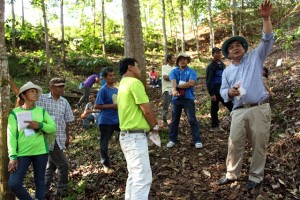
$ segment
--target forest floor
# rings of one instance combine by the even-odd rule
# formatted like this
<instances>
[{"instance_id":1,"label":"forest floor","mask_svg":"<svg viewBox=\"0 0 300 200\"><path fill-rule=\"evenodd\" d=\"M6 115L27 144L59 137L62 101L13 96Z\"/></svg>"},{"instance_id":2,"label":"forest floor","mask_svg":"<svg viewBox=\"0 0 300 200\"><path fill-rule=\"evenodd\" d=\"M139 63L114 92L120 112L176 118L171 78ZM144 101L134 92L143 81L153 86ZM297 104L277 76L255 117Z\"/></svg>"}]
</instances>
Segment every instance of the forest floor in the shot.
<instances>
[{"instance_id":1,"label":"forest floor","mask_svg":"<svg viewBox=\"0 0 300 200\"><path fill-rule=\"evenodd\" d=\"M221 127L226 131L223 133L209 133L210 122L209 107L210 103L204 79L200 79L196 86L196 101L197 117L200 123L202 138L204 146L202 149L195 149L191 139L191 130L184 114L180 122L179 137L180 143L171 149L166 148L168 136L167 130L161 130L162 147L150 146L149 151L153 177L149 200L197 200L236 199L300 199L300 133L300 116L299 112L300 100L300 65L299 58L300 44L296 42L293 49L286 53L280 50L280 45L275 46L266 63L270 69L271 75L269 79L272 88L276 95L271 99L272 115L271 137L269 142L267 160L265 168L265 177L260 187L251 191L246 190L244 186L248 178L248 171L251 158L251 145L247 144L245 150L241 176L238 180L230 185L220 186L216 185L216 181L224 175L226 171L225 161L226 157L230 123L229 112L221 106L220 115ZM110 174L105 174L100 163L99 152L99 129L95 128L84 130L80 119L80 111L74 110L76 120L71 129L71 143L69 148L66 152L70 166L70 179L69 196L63 199L75 200L124 199L127 174L126 169L126 162L116 137L112 138L109 148L109 154L114 172ZM162 106L161 89L153 89L149 87L148 90L151 103L156 115L160 119ZM282 66L276 67L277 60L283 58Z\"/></svg>"}]
</instances>

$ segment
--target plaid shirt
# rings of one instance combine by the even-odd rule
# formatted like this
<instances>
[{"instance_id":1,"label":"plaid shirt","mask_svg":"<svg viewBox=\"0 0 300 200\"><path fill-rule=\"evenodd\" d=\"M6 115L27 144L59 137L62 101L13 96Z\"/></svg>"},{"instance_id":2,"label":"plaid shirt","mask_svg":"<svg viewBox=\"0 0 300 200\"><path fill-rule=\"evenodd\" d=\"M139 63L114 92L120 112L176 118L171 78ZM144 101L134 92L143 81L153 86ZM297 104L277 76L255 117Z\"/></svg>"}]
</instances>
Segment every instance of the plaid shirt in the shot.
<instances>
[{"instance_id":1,"label":"plaid shirt","mask_svg":"<svg viewBox=\"0 0 300 200\"><path fill-rule=\"evenodd\" d=\"M66 139L66 124L74 121L74 118L72 110L70 105L66 99L62 97L61 97L57 100L55 100L50 93L46 94L42 94L39 99L36 103L36 105L43 107L50 115L55 122L57 127L56 137L56 141L58 145L61 150L66 149L65 145ZM53 151L54 145L54 141L53 143L49 145L49 149Z\"/></svg>"}]
</instances>

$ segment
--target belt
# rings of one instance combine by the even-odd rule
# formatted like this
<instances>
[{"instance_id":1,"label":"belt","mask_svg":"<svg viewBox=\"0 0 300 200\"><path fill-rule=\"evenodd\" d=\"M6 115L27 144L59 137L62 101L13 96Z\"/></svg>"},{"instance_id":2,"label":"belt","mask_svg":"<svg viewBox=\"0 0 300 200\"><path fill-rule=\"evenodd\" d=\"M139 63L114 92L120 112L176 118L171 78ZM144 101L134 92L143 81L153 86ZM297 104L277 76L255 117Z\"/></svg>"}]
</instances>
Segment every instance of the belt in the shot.
<instances>
[{"instance_id":1,"label":"belt","mask_svg":"<svg viewBox=\"0 0 300 200\"><path fill-rule=\"evenodd\" d=\"M262 105L268 103L269 103L269 99L267 99L263 100L263 101L251 104L245 104L235 108L235 109L246 108L250 108L256 106Z\"/></svg>"},{"instance_id":2,"label":"belt","mask_svg":"<svg viewBox=\"0 0 300 200\"><path fill-rule=\"evenodd\" d=\"M121 132L128 133L146 133L146 131L141 129L136 129L138 130L121 130Z\"/></svg>"}]
</instances>

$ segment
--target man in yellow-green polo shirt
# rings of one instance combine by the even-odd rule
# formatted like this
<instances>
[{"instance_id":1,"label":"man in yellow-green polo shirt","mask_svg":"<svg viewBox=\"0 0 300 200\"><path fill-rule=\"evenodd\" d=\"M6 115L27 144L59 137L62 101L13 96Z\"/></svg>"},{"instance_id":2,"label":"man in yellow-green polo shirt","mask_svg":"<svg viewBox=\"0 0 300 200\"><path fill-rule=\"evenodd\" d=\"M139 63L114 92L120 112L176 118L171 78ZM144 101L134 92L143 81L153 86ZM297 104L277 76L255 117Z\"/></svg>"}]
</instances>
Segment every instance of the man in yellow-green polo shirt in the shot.
<instances>
[{"instance_id":1,"label":"man in yellow-green polo shirt","mask_svg":"<svg viewBox=\"0 0 300 200\"><path fill-rule=\"evenodd\" d=\"M141 70L137 62L134 58L125 58L119 62L119 70L122 77L119 87L118 92L117 105L118 103L118 113L121 131L119 137L121 148L124 154L127 163L128 175L125 194L125 200L136 199L143 200L147 200L152 182L152 174L149 157L148 149L148 145L146 133L150 131L158 134L158 130L157 121L151 106L143 84L140 80L141 76Z\"/></svg>"}]
</instances>

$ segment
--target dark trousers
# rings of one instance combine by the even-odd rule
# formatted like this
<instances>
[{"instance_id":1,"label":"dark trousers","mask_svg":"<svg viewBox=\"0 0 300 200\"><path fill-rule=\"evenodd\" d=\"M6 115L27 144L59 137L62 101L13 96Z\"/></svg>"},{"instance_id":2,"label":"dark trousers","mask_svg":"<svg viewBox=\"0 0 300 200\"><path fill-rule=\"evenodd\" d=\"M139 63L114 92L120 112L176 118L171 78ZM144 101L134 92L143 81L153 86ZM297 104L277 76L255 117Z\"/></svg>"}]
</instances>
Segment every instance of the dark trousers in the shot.
<instances>
[{"instance_id":1,"label":"dark trousers","mask_svg":"<svg viewBox=\"0 0 300 200\"><path fill-rule=\"evenodd\" d=\"M120 131L119 125L104 125L100 124L99 126L100 134L100 159L102 164L107 167L110 167L110 163L108 153L108 146L110 138L111 138L114 131Z\"/></svg>"},{"instance_id":2,"label":"dark trousers","mask_svg":"<svg viewBox=\"0 0 300 200\"><path fill-rule=\"evenodd\" d=\"M178 141L178 128L182 111L183 109L188 119L188 121L191 127L192 137L194 143L196 143L201 142L200 133L200 129L198 121L196 118L195 111L195 105L194 100L182 98L178 99L172 100L172 120L169 131L169 140L175 143L179 142Z\"/></svg>"},{"instance_id":3,"label":"dark trousers","mask_svg":"<svg viewBox=\"0 0 300 200\"><path fill-rule=\"evenodd\" d=\"M48 161L46 169L45 179L46 191L49 191L51 183L53 179L53 176L56 170L58 175L57 191L62 191L67 189L68 183L68 163L64 153L62 149L61 151L56 141L55 142L54 148L51 152L50 150L50 155Z\"/></svg>"},{"instance_id":4,"label":"dark trousers","mask_svg":"<svg viewBox=\"0 0 300 200\"><path fill-rule=\"evenodd\" d=\"M216 97L216 101L211 101L211 111L210 109L211 117L211 126L212 128L220 126L219 125L218 113L219 109L219 102L221 102L231 113L233 106L233 105L232 101L226 102L224 102L224 100L221 96L219 90L215 92Z\"/></svg>"}]
</instances>

